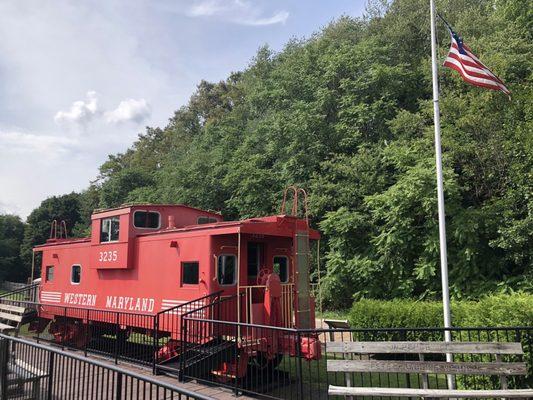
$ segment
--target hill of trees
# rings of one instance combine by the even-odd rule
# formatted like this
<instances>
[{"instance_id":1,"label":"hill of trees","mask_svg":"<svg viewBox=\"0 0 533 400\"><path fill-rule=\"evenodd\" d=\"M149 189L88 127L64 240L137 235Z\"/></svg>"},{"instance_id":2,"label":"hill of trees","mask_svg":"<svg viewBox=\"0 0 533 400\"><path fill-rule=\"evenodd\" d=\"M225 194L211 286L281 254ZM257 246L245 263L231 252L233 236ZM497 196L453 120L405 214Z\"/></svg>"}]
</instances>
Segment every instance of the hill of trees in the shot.
<instances>
[{"instance_id":1,"label":"hill of trees","mask_svg":"<svg viewBox=\"0 0 533 400\"><path fill-rule=\"evenodd\" d=\"M355 297L384 298L437 298L440 285L430 66L429 12L427 0L371 1L364 19L340 18L306 40L290 40L280 53L262 46L248 67L217 83L202 81L188 103L176 111L165 128L148 128L124 154L111 155L101 167L99 178L82 193L47 200L29 216L22 253L27 261L28 250L46 234L51 217L65 218L77 234L85 234L92 208L115 206L125 202L181 203L220 211L229 219L277 213L283 188L294 183L310 191L312 224L323 233L322 264L327 271L322 290L329 307L343 307ZM454 298L475 297L490 292L531 289L533 285L532 258L533 99L531 84L533 56L533 12L523 0L441 0L438 7L474 51L505 81L512 92L512 101L500 93L468 86L452 70L440 70L442 126L451 293ZM440 57L445 58L450 39L443 26L439 26Z\"/></svg>"}]
</instances>

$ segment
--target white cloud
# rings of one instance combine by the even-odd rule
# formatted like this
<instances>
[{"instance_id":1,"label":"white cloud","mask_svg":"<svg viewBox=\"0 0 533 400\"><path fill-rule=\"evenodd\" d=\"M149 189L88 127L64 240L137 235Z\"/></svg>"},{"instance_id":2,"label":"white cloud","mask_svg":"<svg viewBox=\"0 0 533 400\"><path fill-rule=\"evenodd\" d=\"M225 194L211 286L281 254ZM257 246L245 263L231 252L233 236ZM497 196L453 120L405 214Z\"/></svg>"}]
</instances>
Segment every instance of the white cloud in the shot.
<instances>
[{"instance_id":1,"label":"white cloud","mask_svg":"<svg viewBox=\"0 0 533 400\"><path fill-rule=\"evenodd\" d=\"M226 78L228 72L242 68L254 54L259 43L270 42L275 47L281 46L287 36L300 33L295 26L286 26L280 30L250 29L249 25L268 25L279 28L288 14L279 13L290 8L285 3L262 0L226 1L188 0L135 1L128 7L119 7L120 2L105 0L86 2L35 2L30 0L0 1L0 188L0 209L10 209L25 217L45 197L85 188L98 174L98 165L106 161L107 155L122 152L137 138L141 127L133 125L147 112L130 112L131 104L119 105L127 99L146 100L152 113L142 124L153 126L164 126L174 111L187 101L200 79L215 81ZM133 123L108 123L108 113L113 113L113 121L131 117ZM118 108L125 117L119 118L114 113ZM85 96L88 89L98 92ZM235 24L230 31L226 23ZM239 36L249 34L246 41Z\"/></svg>"},{"instance_id":2,"label":"white cloud","mask_svg":"<svg viewBox=\"0 0 533 400\"><path fill-rule=\"evenodd\" d=\"M58 111L55 116L54 119L56 123L74 123L84 125L94 119L98 112L98 100L96 92L91 90L86 93L86 100L78 100L73 103L68 111Z\"/></svg>"},{"instance_id":3,"label":"white cloud","mask_svg":"<svg viewBox=\"0 0 533 400\"><path fill-rule=\"evenodd\" d=\"M105 119L107 123L119 123L131 121L133 122L140 123L150 117L151 111L149 104L144 98L138 100L132 99L128 99L121 101L117 108L111 111L105 113Z\"/></svg>"},{"instance_id":4,"label":"white cloud","mask_svg":"<svg viewBox=\"0 0 533 400\"><path fill-rule=\"evenodd\" d=\"M73 102L68 111L58 111L54 117L54 121L59 124L67 123L79 126L85 126L92 122L103 121L108 124L116 124L126 122L134 122L139 124L149 118L151 114L151 108L147 101L143 98L137 100L131 98L122 100L114 110L106 111L99 106L99 100L96 92L91 90L86 93L86 100L80 100Z\"/></svg>"},{"instance_id":5,"label":"white cloud","mask_svg":"<svg viewBox=\"0 0 533 400\"><path fill-rule=\"evenodd\" d=\"M242 21L243 24L247 25L256 26L260 26L271 25L280 23L284 24L289 17L289 13L286 11L281 11L268 18L260 18Z\"/></svg>"},{"instance_id":6,"label":"white cloud","mask_svg":"<svg viewBox=\"0 0 533 400\"><path fill-rule=\"evenodd\" d=\"M221 12L225 10L227 6L223 4L223 2L216 0L207 0L203 1L199 1L192 5L189 11L189 16L211 16Z\"/></svg>"},{"instance_id":7,"label":"white cloud","mask_svg":"<svg viewBox=\"0 0 533 400\"><path fill-rule=\"evenodd\" d=\"M255 5L248 1L242 0L196 0L192 6L188 9L186 14L191 17L217 17L224 20L238 24L253 26L261 26L277 24L286 22L290 13L284 10L267 17L261 15L263 11Z\"/></svg>"},{"instance_id":8,"label":"white cloud","mask_svg":"<svg viewBox=\"0 0 533 400\"><path fill-rule=\"evenodd\" d=\"M32 154L37 155L42 158L50 159L67 152L74 147L78 145L79 140L63 136L58 136L47 134L40 134L15 130L7 130L5 131L0 131L0 151L3 153Z\"/></svg>"},{"instance_id":9,"label":"white cloud","mask_svg":"<svg viewBox=\"0 0 533 400\"><path fill-rule=\"evenodd\" d=\"M16 204L9 202L5 202L0 200L0 214L19 214L20 212L20 206L19 208Z\"/></svg>"}]
</instances>

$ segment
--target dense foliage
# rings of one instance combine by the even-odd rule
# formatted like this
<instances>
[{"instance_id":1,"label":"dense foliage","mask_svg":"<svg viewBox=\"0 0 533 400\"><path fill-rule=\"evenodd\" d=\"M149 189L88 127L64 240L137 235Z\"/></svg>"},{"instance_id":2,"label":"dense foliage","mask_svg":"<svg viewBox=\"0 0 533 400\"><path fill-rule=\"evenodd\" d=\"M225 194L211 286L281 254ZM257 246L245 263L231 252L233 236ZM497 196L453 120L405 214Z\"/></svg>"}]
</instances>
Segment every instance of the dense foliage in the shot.
<instances>
[{"instance_id":1,"label":"dense foliage","mask_svg":"<svg viewBox=\"0 0 533 400\"><path fill-rule=\"evenodd\" d=\"M371 0L366 17L361 19L341 18L307 40L291 40L279 54L263 46L245 70L233 74L220 83L201 82L188 104L177 110L165 128L148 128L126 153L113 155L100 167L100 179L79 196L79 212L70 222L87 221L91 208L115 206L125 202L181 203L222 211L227 218L240 218L277 212L283 188L292 183L310 189L312 222L323 234L323 296L330 308L352 303L353 297L390 298L402 297L437 298L440 286L429 48L429 12L426 0L397 0L392 2ZM532 129L533 101L531 79L533 58L532 9L522 0L441 0L438 7L481 58L507 83L512 92L512 102L502 94L466 85L453 71L441 69L440 74L445 186L451 290L453 298L475 297L485 293L513 289L532 289ZM36 222L60 214L37 211L32 214L25 244L33 243L45 229ZM443 26L439 26L440 57L445 57L450 40Z\"/></svg>"},{"instance_id":2,"label":"dense foliage","mask_svg":"<svg viewBox=\"0 0 533 400\"><path fill-rule=\"evenodd\" d=\"M17 280L24 279L25 275L20 267L21 266L20 253L20 248L24 232L24 225L18 216L10 215L4 215L0 214L0 282L4 280Z\"/></svg>"},{"instance_id":3,"label":"dense foliage","mask_svg":"<svg viewBox=\"0 0 533 400\"><path fill-rule=\"evenodd\" d=\"M82 218L82 202L80 194L74 193L61 196L54 196L44 200L38 208L34 209L27 219L27 223L24 232L24 237L20 247L20 254L25 263L23 267L24 275L24 279L31 275L32 251L33 245L45 243L52 233L51 230L51 222L55 220L60 224L63 220L67 228L67 236L72 237L74 232L82 232L86 225L88 225L90 218L90 213L87 213L86 218ZM61 235L59 228L54 234ZM35 265L40 266L39 259Z\"/></svg>"},{"instance_id":4,"label":"dense foliage","mask_svg":"<svg viewBox=\"0 0 533 400\"><path fill-rule=\"evenodd\" d=\"M364 299L355 302L349 314L349 320L352 327L359 328L372 328L379 329L383 328L424 327L438 327L443 325L443 309L442 302L436 301L414 301L406 299L397 299L388 301L371 299ZM462 327L533 326L533 295L515 293L511 295L500 294L485 297L477 301L460 300L451 302L453 326Z\"/></svg>"}]
</instances>

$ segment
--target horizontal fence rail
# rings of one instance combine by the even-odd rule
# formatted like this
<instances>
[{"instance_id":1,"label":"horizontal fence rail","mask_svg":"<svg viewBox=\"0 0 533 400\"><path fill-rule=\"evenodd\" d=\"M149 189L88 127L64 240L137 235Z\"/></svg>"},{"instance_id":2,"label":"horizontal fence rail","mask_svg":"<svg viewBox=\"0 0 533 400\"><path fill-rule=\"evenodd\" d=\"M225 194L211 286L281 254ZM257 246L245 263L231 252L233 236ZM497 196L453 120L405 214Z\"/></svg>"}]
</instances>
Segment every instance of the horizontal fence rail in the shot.
<instances>
[{"instance_id":1,"label":"horizontal fence rail","mask_svg":"<svg viewBox=\"0 0 533 400\"><path fill-rule=\"evenodd\" d=\"M56 349L34 343L23 339L0 335L0 400L11 399L73 399L116 400L137 399L141 400L150 399L189 399L210 400L211 398L188 390L161 382L154 379L121 369L104 363L78 356Z\"/></svg>"},{"instance_id":2,"label":"horizontal fence rail","mask_svg":"<svg viewBox=\"0 0 533 400\"><path fill-rule=\"evenodd\" d=\"M22 286L11 291L6 293L0 294L0 300L4 301L8 300L19 301L38 302L39 283L34 283L36 284L31 284Z\"/></svg>"},{"instance_id":3,"label":"horizontal fence rail","mask_svg":"<svg viewBox=\"0 0 533 400\"><path fill-rule=\"evenodd\" d=\"M3 281L5 282L0 283L0 289L6 291L12 291L25 288L29 284L27 283L13 282L7 281Z\"/></svg>"}]
</instances>

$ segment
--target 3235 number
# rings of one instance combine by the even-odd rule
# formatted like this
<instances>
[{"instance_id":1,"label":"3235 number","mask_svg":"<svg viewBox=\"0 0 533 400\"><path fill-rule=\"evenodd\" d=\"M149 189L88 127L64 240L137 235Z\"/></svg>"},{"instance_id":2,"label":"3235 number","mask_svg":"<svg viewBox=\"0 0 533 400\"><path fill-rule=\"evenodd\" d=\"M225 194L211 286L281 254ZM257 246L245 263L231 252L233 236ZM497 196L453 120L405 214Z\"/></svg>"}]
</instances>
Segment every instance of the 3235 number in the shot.
<instances>
[{"instance_id":1,"label":"3235 number","mask_svg":"<svg viewBox=\"0 0 533 400\"><path fill-rule=\"evenodd\" d=\"M109 262L116 261L118 258L118 251L116 250L114 251L103 251L99 252L99 261L102 262Z\"/></svg>"}]
</instances>

